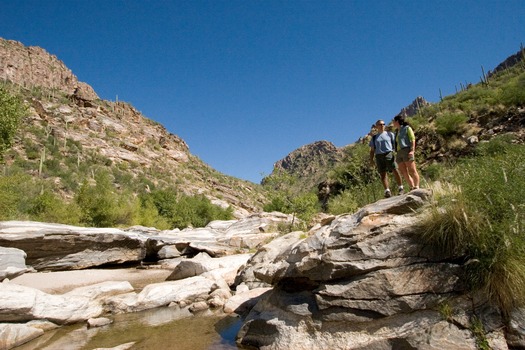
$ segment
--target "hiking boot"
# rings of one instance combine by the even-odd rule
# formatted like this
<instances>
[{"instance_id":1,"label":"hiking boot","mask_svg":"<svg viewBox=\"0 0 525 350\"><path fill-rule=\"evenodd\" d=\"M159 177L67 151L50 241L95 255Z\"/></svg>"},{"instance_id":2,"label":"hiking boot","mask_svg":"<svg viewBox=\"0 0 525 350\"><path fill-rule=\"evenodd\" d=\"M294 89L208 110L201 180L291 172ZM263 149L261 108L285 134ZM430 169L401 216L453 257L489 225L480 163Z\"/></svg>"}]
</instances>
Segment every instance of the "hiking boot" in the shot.
<instances>
[{"instance_id":1,"label":"hiking boot","mask_svg":"<svg viewBox=\"0 0 525 350\"><path fill-rule=\"evenodd\" d=\"M384 196L386 198L392 197L391 196L391 192L388 188L386 191L385 189Z\"/></svg>"},{"instance_id":2,"label":"hiking boot","mask_svg":"<svg viewBox=\"0 0 525 350\"><path fill-rule=\"evenodd\" d=\"M398 195L403 195L404 193L404 188L403 187L399 187L398 190Z\"/></svg>"}]
</instances>

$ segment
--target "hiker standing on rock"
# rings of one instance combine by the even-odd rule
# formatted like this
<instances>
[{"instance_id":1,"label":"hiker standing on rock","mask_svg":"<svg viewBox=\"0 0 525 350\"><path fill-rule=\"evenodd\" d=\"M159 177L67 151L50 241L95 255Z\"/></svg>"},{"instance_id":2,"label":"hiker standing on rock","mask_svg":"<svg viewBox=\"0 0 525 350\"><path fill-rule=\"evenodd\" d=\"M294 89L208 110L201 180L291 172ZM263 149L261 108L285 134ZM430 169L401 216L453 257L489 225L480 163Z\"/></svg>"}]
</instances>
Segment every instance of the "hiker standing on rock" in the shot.
<instances>
[{"instance_id":1,"label":"hiker standing on rock","mask_svg":"<svg viewBox=\"0 0 525 350\"><path fill-rule=\"evenodd\" d=\"M375 157L375 161L384 189L384 194L385 198L391 197L392 194L389 187L389 183L387 175L387 171L393 173L396 182L398 186L398 194L403 194L404 192L401 177L398 171L394 153L395 147L395 135L391 132L385 130L385 122L382 120L378 120L375 124L375 128L378 130L377 134L373 136L369 144L370 148L370 162L372 166L374 163L374 155Z\"/></svg>"},{"instance_id":2,"label":"hiker standing on rock","mask_svg":"<svg viewBox=\"0 0 525 350\"><path fill-rule=\"evenodd\" d=\"M409 185L411 190L419 188L420 178L416 168L415 159L415 135L412 128L402 115L396 115L393 120L393 126L397 129L396 136L397 153L396 160L402 175Z\"/></svg>"}]
</instances>

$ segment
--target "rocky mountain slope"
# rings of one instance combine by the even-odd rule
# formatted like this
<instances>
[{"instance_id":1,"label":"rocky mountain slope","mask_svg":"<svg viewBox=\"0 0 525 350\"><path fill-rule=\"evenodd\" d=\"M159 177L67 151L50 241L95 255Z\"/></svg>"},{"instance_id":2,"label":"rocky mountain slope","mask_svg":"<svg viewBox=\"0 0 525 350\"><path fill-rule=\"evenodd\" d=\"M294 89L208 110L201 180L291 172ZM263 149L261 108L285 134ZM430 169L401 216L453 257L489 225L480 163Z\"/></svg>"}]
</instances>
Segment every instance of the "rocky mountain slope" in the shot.
<instances>
[{"instance_id":1,"label":"rocky mountain slope","mask_svg":"<svg viewBox=\"0 0 525 350\"><path fill-rule=\"evenodd\" d=\"M204 194L215 203L225 207L232 204L238 217L259 210L265 199L261 186L219 173L190 152L188 145L179 137L169 132L160 124L145 117L129 103L101 100L91 86L82 82L55 56L38 47L26 47L21 43L0 38L0 83L24 96L29 107L29 114L23 121L13 148L6 156L6 165L24 168L29 174L47 178L61 188L63 197L72 196L70 182L80 179L82 171L92 172L96 169L105 168L112 172L116 178L130 178L144 188L155 186L173 186L185 194ZM117 185L125 186L124 181L115 178Z\"/></svg>"},{"instance_id":2,"label":"rocky mountain slope","mask_svg":"<svg viewBox=\"0 0 525 350\"><path fill-rule=\"evenodd\" d=\"M323 181L326 174L327 169L331 169L336 163L342 160L344 154L342 149L327 141L319 141L303 146L293 151L284 158L275 163L272 174L277 174L281 172L285 172L293 175L301 180L295 185L298 186L297 191L313 188Z\"/></svg>"},{"instance_id":3,"label":"rocky mountain slope","mask_svg":"<svg viewBox=\"0 0 525 350\"><path fill-rule=\"evenodd\" d=\"M401 109L399 113L408 117L417 134L419 154L418 162L423 168L427 165L457 158L472 152L472 146L482 140L487 140L495 136L505 133L510 133L516 136L517 142L523 142L525 131L525 109L519 105L510 106L492 102L487 105L486 101L496 96L491 83L497 73L503 73L518 65L524 65L525 52L523 48L516 53L510 56L486 75L483 69L483 78L479 84L468 84L462 85L462 89L454 95L443 98L441 102L435 103L430 103L420 96L407 106ZM321 186L328 179L330 171L344 160L345 150L356 144L369 142L369 135L363 135L356 143L337 148L327 141L315 142L293 151L283 159L275 163L273 174L284 171L298 179L296 187L308 191L315 190L316 186ZM440 133L436 129L435 120L446 115L464 115L467 119L466 125L460 129ZM319 147L318 144L329 144L333 147ZM319 159L330 159L330 162L320 162ZM487 91L480 91L481 87L485 87Z\"/></svg>"},{"instance_id":4,"label":"rocky mountain slope","mask_svg":"<svg viewBox=\"0 0 525 350\"><path fill-rule=\"evenodd\" d=\"M277 174L283 172L290 174L300 180L296 184L296 191L307 191L317 187L318 185L327 180L328 173L333 167L344 159L345 149L351 145L341 147L337 147L332 143L328 141L318 141L305 145L293 151L284 158L276 162L273 169L272 174ZM431 104L422 97L417 97L411 104L401 109L400 113L407 116L413 116L422 108ZM363 138L356 142L363 142Z\"/></svg>"}]
</instances>

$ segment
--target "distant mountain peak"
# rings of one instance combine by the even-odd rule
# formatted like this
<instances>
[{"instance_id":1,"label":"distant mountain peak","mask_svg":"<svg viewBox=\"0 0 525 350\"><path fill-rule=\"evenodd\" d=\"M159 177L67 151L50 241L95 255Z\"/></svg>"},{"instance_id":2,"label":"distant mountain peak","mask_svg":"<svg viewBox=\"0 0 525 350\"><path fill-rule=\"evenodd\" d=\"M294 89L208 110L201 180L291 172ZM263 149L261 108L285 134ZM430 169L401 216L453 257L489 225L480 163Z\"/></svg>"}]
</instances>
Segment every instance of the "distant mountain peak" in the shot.
<instances>
[{"instance_id":1,"label":"distant mountain peak","mask_svg":"<svg viewBox=\"0 0 525 350\"><path fill-rule=\"evenodd\" d=\"M77 77L72 72L62 61L42 48L33 46L27 47L19 42L0 38L0 45L1 49L0 56L0 78L26 88L41 87L60 91L68 95L77 97L86 100L95 100L99 98L92 87L85 83L79 81Z\"/></svg>"},{"instance_id":2,"label":"distant mountain peak","mask_svg":"<svg viewBox=\"0 0 525 350\"><path fill-rule=\"evenodd\" d=\"M398 113L404 116L410 117L418 114L418 111L427 106L431 105L431 103L425 100L425 98L421 96L417 96L412 103L405 107L401 109L402 110Z\"/></svg>"},{"instance_id":3,"label":"distant mountain peak","mask_svg":"<svg viewBox=\"0 0 525 350\"><path fill-rule=\"evenodd\" d=\"M343 156L343 151L332 143L328 141L323 140L311 143L300 147L289 154L284 158L278 161L274 165L273 175L283 171L301 179L300 183L302 188L297 190L299 191L316 187L321 182L325 180L326 176L326 171L341 160Z\"/></svg>"}]
</instances>

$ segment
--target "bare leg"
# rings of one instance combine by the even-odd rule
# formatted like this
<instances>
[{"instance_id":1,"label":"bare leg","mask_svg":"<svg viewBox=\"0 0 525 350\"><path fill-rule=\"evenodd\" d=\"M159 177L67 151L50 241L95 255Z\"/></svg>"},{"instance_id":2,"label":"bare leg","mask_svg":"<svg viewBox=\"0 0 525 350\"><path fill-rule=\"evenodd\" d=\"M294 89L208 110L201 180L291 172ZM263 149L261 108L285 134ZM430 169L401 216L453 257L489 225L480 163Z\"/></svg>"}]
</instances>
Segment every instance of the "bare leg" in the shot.
<instances>
[{"instance_id":1,"label":"bare leg","mask_svg":"<svg viewBox=\"0 0 525 350\"><path fill-rule=\"evenodd\" d=\"M409 188L413 188L414 186L414 179L410 176L407 163L408 162L398 163L400 171L404 179L405 179L409 186Z\"/></svg>"},{"instance_id":2,"label":"bare leg","mask_svg":"<svg viewBox=\"0 0 525 350\"><path fill-rule=\"evenodd\" d=\"M410 161L405 163L407 163L407 170L409 175L413 181L413 186L410 187L414 188L419 188L420 180L419 174L418 173L416 167L415 161Z\"/></svg>"},{"instance_id":3,"label":"bare leg","mask_svg":"<svg viewBox=\"0 0 525 350\"><path fill-rule=\"evenodd\" d=\"M399 172L398 169L394 169L393 172L394 178L398 186L401 186L402 184L402 180Z\"/></svg>"},{"instance_id":4,"label":"bare leg","mask_svg":"<svg viewBox=\"0 0 525 350\"><path fill-rule=\"evenodd\" d=\"M380 173L381 180L384 188L385 190L389 188L389 184L387 174L386 172L382 172L384 173Z\"/></svg>"}]
</instances>

